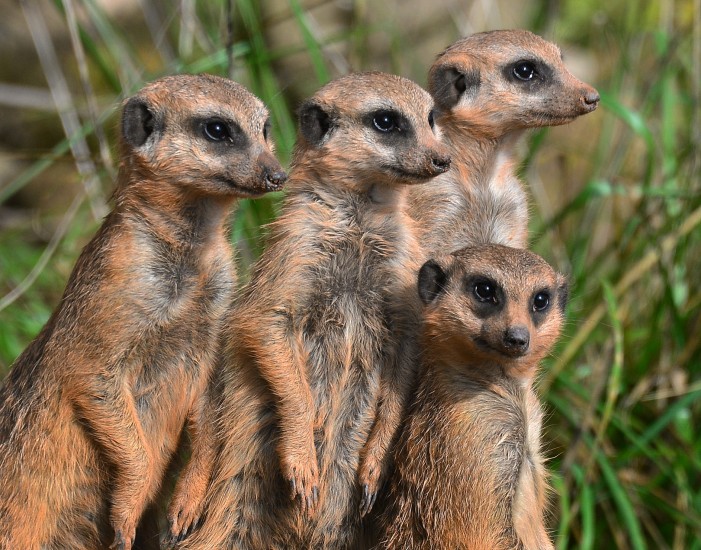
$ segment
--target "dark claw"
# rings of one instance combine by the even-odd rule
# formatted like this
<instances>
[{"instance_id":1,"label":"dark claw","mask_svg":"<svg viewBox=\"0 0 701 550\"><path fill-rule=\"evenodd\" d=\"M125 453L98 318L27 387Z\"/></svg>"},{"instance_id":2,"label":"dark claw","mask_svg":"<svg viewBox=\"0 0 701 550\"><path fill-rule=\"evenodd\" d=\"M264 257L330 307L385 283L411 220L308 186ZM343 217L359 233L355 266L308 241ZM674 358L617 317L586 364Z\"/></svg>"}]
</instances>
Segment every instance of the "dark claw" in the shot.
<instances>
[{"instance_id":1,"label":"dark claw","mask_svg":"<svg viewBox=\"0 0 701 550\"><path fill-rule=\"evenodd\" d=\"M199 527L201 519L202 518L198 517L187 527L182 530L178 538L178 544L184 540L195 532L195 530Z\"/></svg>"},{"instance_id":2,"label":"dark claw","mask_svg":"<svg viewBox=\"0 0 701 550\"><path fill-rule=\"evenodd\" d=\"M361 516L361 517L365 515L365 512L364 512L366 505L368 497L368 485L364 483L363 488L363 492L359 509Z\"/></svg>"},{"instance_id":3,"label":"dark claw","mask_svg":"<svg viewBox=\"0 0 701 550\"><path fill-rule=\"evenodd\" d=\"M319 491L317 486L314 486L312 490L312 493L313 501L316 505L318 503L319 495Z\"/></svg>"},{"instance_id":4,"label":"dark claw","mask_svg":"<svg viewBox=\"0 0 701 550\"><path fill-rule=\"evenodd\" d=\"M293 500L295 498L297 493L296 488L296 483L294 477L290 479L290 484L291 488L292 498Z\"/></svg>"},{"instance_id":5,"label":"dark claw","mask_svg":"<svg viewBox=\"0 0 701 550\"><path fill-rule=\"evenodd\" d=\"M125 548L126 541L120 529L115 534L115 539L110 548L116 550L124 550Z\"/></svg>"},{"instance_id":6,"label":"dark claw","mask_svg":"<svg viewBox=\"0 0 701 550\"><path fill-rule=\"evenodd\" d=\"M363 487L363 496L361 500L360 509L361 517L366 515L370 512L376 501L377 496L377 492L370 493L369 488L366 483Z\"/></svg>"},{"instance_id":7,"label":"dark claw","mask_svg":"<svg viewBox=\"0 0 701 550\"><path fill-rule=\"evenodd\" d=\"M377 496L377 492L374 492L371 497L371 499L366 513L370 511L373 507L376 501Z\"/></svg>"}]
</instances>

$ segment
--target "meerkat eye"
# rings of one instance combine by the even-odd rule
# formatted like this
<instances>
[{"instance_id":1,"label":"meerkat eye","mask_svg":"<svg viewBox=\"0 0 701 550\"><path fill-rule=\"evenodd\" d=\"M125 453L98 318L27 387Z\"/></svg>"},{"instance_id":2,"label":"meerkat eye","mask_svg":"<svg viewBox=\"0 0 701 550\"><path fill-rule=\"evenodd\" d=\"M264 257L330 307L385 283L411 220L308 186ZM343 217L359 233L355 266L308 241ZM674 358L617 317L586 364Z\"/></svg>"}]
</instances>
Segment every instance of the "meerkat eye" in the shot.
<instances>
[{"instance_id":1,"label":"meerkat eye","mask_svg":"<svg viewBox=\"0 0 701 550\"><path fill-rule=\"evenodd\" d=\"M429 125L433 130L435 123L434 116L434 112L435 111L431 110L428 116L428 121Z\"/></svg>"},{"instance_id":2,"label":"meerkat eye","mask_svg":"<svg viewBox=\"0 0 701 550\"><path fill-rule=\"evenodd\" d=\"M218 142L220 141L231 140L231 135L228 126L224 122L216 120L206 121L204 125L203 130L204 135L208 140Z\"/></svg>"},{"instance_id":3,"label":"meerkat eye","mask_svg":"<svg viewBox=\"0 0 701 550\"><path fill-rule=\"evenodd\" d=\"M374 114L372 121L375 128L382 132L388 133L399 129L399 123L397 115L390 111L379 111Z\"/></svg>"},{"instance_id":4,"label":"meerkat eye","mask_svg":"<svg viewBox=\"0 0 701 550\"><path fill-rule=\"evenodd\" d=\"M533 300L533 311L544 311L549 306L550 300L550 295L546 292L540 292L536 294Z\"/></svg>"},{"instance_id":5,"label":"meerkat eye","mask_svg":"<svg viewBox=\"0 0 701 550\"><path fill-rule=\"evenodd\" d=\"M512 71L514 76L518 79L524 81L529 81L533 79L537 74L535 66L532 62L528 61L518 61L513 67Z\"/></svg>"},{"instance_id":6,"label":"meerkat eye","mask_svg":"<svg viewBox=\"0 0 701 550\"><path fill-rule=\"evenodd\" d=\"M482 302L490 302L495 303L497 302L496 289L495 285L488 281L479 281L474 284L473 288L473 292L477 299Z\"/></svg>"}]
</instances>

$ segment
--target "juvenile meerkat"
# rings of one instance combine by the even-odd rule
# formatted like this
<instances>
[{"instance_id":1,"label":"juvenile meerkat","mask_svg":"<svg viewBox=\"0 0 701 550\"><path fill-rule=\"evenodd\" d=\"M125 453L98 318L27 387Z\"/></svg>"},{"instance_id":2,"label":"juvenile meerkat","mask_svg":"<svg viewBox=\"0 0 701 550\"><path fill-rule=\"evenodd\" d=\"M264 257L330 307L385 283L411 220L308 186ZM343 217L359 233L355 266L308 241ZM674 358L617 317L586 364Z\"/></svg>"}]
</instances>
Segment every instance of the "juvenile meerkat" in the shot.
<instances>
[{"instance_id":1,"label":"juvenile meerkat","mask_svg":"<svg viewBox=\"0 0 701 550\"><path fill-rule=\"evenodd\" d=\"M546 480L540 448L540 433L543 414L532 385L540 360L550 351L560 333L567 296L567 283L542 258L528 251L494 244L466 248L436 260L429 260L419 271L418 290L424 304L423 353L417 394L400 435L382 520L385 534L380 549L540 550L553 548L544 526Z\"/></svg>"},{"instance_id":2,"label":"juvenile meerkat","mask_svg":"<svg viewBox=\"0 0 701 550\"><path fill-rule=\"evenodd\" d=\"M268 114L263 104L243 87L222 77L181 75L154 81L124 103L121 127L121 159L113 209L77 261L59 305L39 335L17 359L0 392L0 548L29 550L117 548L127 550L132 546L139 517L156 492L187 421L195 434L211 427L201 421L206 386L214 360L217 335L232 293L235 278L226 224L235 197L253 197L280 188L286 176L271 151L268 139Z\"/></svg>"},{"instance_id":3,"label":"juvenile meerkat","mask_svg":"<svg viewBox=\"0 0 701 550\"><path fill-rule=\"evenodd\" d=\"M417 330L420 305L415 289L418 250L402 206L407 187L424 182L446 171L451 161L434 133L431 95L409 80L384 73L360 73L344 76L324 86L300 108L300 127L282 213L272 225L268 247L254 268L251 283L241 292L225 332L223 396L217 421L220 451L201 513L201 525L177 548L356 548L362 517L372 506L387 465L387 456L403 413L415 367L415 346L404 338ZM179 522L171 535L176 539L190 527Z\"/></svg>"},{"instance_id":4,"label":"juvenile meerkat","mask_svg":"<svg viewBox=\"0 0 701 550\"><path fill-rule=\"evenodd\" d=\"M482 243L495 243L524 248L527 244L528 214L527 197L515 172L517 163L515 148L519 137L529 128L562 125L596 109L600 97L595 89L574 77L565 66L557 46L525 30L501 30L475 34L457 41L438 56L429 71L428 87L436 102L437 118L453 161L451 168L436 185L416 187L409 192L408 213L416 222L417 237L428 258L448 253L466 246Z\"/></svg>"}]
</instances>

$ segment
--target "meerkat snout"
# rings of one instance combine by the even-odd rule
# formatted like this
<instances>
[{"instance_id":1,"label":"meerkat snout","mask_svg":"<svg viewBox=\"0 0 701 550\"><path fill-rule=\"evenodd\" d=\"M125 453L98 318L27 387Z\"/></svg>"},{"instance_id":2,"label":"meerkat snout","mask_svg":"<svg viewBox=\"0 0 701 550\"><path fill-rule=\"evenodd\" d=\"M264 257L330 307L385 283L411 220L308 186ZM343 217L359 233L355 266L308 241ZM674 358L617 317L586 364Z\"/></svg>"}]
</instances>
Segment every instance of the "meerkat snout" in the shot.
<instances>
[{"instance_id":1,"label":"meerkat snout","mask_svg":"<svg viewBox=\"0 0 701 550\"><path fill-rule=\"evenodd\" d=\"M586 112L592 111L596 109L600 100L600 96L597 90L589 87L584 90L582 96L579 98L584 105L587 110Z\"/></svg>"},{"instance_id":2,"label":"meerkat snout","mask_svg":"<svg viewBox=\"0 0 701 550\"><path fill-rule=\"evenodd\" d=\"M511 355L523 355L528 351L530 339L530 333L528 327L521 325L511 326L506 329L503 336L503 342L505 351Z\"/></svg>"},{"instance_id":3,"label":"meerkat snout","mask_svg":"<svg viewBox=\"0 0 701 550\"><path fill-rule=\"evenodd\" d=\"M266 191L276 191L281 190L287 179L287 175L282 169L276 158L270 153L266 151L261 154L258 159L257 162L261 170L259 177L259 181L262 181Z\"/></svg>"},{"instance_id":4,"label":"meerkat snout","mask_svg":"<svg viewBox=\"0 0 701 550\"><path fill-rule=\"evenodd\" d=\"M435 176L445 172L449 170L451 161L449 156L435 154L431 159L432 167L434 168Z\"/></svg>"}]
</instances>

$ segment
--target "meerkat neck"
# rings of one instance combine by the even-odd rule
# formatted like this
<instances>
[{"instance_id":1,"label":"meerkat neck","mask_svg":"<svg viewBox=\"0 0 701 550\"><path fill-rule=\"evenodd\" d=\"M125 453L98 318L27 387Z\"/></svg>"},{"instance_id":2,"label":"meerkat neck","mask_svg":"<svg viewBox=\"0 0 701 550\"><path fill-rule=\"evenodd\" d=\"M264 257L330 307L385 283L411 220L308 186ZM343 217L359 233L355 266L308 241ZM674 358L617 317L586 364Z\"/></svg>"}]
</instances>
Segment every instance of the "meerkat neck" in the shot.
<instances>
[{"instance_id":1,"label":"meerkat neck","mask_svg":"<svg viewBox=\"0 0 701 550\"><path fill-rule=\"evenodd\" d=\"M383 207L399 211L403 209L406 198L406 188L403 186L392 186L376 183L370 185L367 191L367 195L371 203Z\"/></svg>"},{"instance_id":2,"label":"meerkat neck","mask_svg":"<svg viewBox=\"0 0 701 550\"><path fill-rule=\"evenodd\" d=\"M444 136L444 142L448 145L452 159L460 159L459 163L455 162L455 167L459 169L460 165L469 166L471 173L470 181L474 184L488 183L494 173L500 170L504 162L512 163L515 155L515 149L523 133L523 129L513 129L506 132L497 132L493 128L485 126L462 115L458 117L449 112L443 119L442 131Z\"/></svg>"},{"instance_id":3,"label":"meerkat neck","mask_svg":"<svg viewBox=\"0 0 701 550\"><path fill-rule=\"evenodd\" d=\"M407 185L389 185L370 180L366 180L355 177L346 177L342 174L337 173L333 175L333 181L329 181L329 175L323 175L313 169L304 169L300 167L295 170L294 176L288 181L286 187L289 193L300 192L319 197L324 203L336 205L348 202L357 203L359 199L363 202L365 207L373 210L377 208L386 212L392 211L401 212L406 199Z\"/></svg>"},{"instance_id":4,"label":"meerkat neck","mask_svg":"<svg viewBox=\"0 0 701 550\"><path fill-rule=\"evenodd\" d=\"M125 222L131 221L140 226L147 226L150 232L166 242L185 244L191 247L206 243L212 235L222 234L234 199L227 196L207 196L182 189L166 181L156 181L142 180L119 186L115 196L115 211L123 213ZM119 192L129 187L129 193Z\"/></svg>"},{"instance_id":5,"label":"meerkat neck","mask_svg":"<svg viewBox=\"0 0 701 550\"><path fill-rule=\"evenodd\" d=\"M468 388L503 386L505 381L510 381L509 387L516 388L525 392L531 390L536 369L532 364L525 365L521 368L507 362L475 356L471 353L462 353L454 351L460 348L459 344L448 342L448 347L453 348L452 352L445 353L447 348L441 354L430 359L426 370L432 374L425 378L443 381L432 384L437 387L464 387Z\"/></svg>"}]
</instances>

